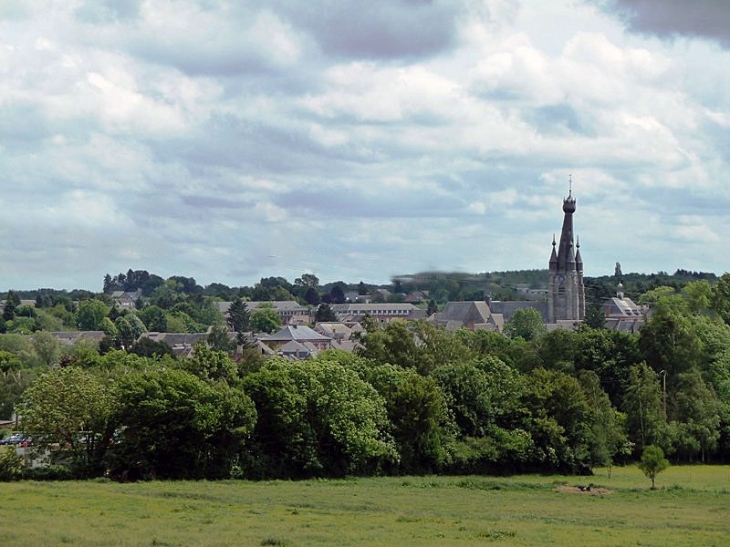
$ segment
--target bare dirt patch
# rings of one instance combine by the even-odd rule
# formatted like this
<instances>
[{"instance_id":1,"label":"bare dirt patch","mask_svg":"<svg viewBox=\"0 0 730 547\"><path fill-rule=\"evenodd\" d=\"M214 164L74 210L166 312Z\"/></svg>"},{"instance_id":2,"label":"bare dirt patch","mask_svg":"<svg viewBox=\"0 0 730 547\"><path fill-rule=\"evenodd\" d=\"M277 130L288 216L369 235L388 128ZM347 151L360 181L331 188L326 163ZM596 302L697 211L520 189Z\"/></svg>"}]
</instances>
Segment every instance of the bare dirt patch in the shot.
<instances>
[{"instance_id":1,"label":"bare dirt patch","mask_svg":"<svg viewBox=\"0 0 730 547\"><path fill-rule=\"evenodd\" d=\"M569 494L599 495L608 495L613 493L613 491L605 488L599 487L594 487L588 486L584 487L576 486L561 486L556 489L557 492Z\"/></svg>"}]
</instances>

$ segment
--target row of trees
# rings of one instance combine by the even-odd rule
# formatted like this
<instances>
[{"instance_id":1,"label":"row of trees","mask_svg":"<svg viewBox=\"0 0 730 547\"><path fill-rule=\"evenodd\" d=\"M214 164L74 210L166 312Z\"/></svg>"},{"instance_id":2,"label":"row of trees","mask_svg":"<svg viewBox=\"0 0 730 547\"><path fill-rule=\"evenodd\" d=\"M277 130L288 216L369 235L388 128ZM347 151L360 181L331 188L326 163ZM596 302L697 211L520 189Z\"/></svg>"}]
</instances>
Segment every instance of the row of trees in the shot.
<instances>
[{"instance_id":1,"label":"row of trees","mask_svg":"<svg viewBox=\"0 0 730 547\"><path fill-rule=\"evenodd\" d=\"M680 291L664 286L643 295L654 311L638 335L585 326L576 331L546 331L532 320L530 309L517 312L506 327L507 336L490 331L444 331L426 322L393 322L382 326L366 319L360 354L328 351L304 363L275 358L267 361L253 354L236 363L228 353L198 345L192 359L178 361L167 355L140 356L121 349L102 354L85 344L67 354L62 369L36 365L43 372L23 393L23 428L41 444L51 446L67 467L86 477L108 472L117 477L209 477L292 478L380 473L507 473L525 470L587 472L594 466L637 459L647 446L657 446L678 461L719 460L730 451L730 277L726 274L714 287L704 280L689 283ZM18 358L18 352L6 349L5 363ZM43 352L40 335L35 352ZM8 373L20 369L7 365Z\"/></svg>"}]
</instances>

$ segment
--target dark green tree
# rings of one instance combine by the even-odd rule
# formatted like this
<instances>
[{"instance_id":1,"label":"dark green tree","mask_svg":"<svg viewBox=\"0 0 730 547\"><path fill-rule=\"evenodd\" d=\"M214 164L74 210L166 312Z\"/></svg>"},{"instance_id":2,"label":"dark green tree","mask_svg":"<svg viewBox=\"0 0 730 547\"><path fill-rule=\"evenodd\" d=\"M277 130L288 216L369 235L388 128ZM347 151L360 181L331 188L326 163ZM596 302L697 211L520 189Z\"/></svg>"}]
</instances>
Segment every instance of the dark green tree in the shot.
<instances>
[{"instance_id":1,"label":"dark green tree","mask_svg":"<svg viewBox=\"0 0 730 547\"><path fill-rule=\"evenodd\" d=\"M228 310L227 322L231 330L239 334L251 331L250 323L251 321L251 314L246 303L245 303L241 297L238 297L232 301Z\"/></svg>"},{"instance_id":2,"label":"dark green tree","mask_svg":"<svg viewBox=\"0 0 730 547\"><path fill-rule=\"evenodd\" d=\"M245 394L222 383L210 384L184 371L166 367L130 373L118 378L116 391L119 403L112 419L118 434L109 450L109 460L111 475L125 478L210 479L230 477L244 451L246 440L257 420L253 403Z\"/></svg>"},{"instance_id":3,"label":"dark green tree","mask_svg":"<svg viewBox=\"0 0 730 547\"><path fill-rule=\"evenodd\" d=\"M324 303L320 304L315 315L315 322L334 322L338 320L334 312L328 304Z\"/></svg>"}]
</instances>

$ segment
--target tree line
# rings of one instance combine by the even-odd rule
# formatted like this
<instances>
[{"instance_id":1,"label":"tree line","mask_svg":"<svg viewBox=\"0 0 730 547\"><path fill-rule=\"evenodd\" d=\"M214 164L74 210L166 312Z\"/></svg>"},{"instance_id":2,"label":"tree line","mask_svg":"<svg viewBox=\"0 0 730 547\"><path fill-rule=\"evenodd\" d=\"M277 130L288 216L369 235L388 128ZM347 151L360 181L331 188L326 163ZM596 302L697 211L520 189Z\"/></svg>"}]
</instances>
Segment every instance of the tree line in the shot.
<instances>
[{"instance_id":1,"label":"tree line","mask_svg":"<svg viewBox=\"0 0 730 547\"><path fill-rule=\"evenodd\" d=\"M688 283L681 291L662 286L643 295L653 310L640 333L617 332L585 325L574 331L547 331L530 317L534 310L519 310L507 325L506 335L488 331L446 331L424 321L380 324L366 318L360 349L355 355L330 349L309 360L264 359L254 352L241 357L200 344L190 359L177 359L167 354L140 355L114 348L103 354L91 345L79 345L66 354L62 367L51 367L40 359L34 366L37 375L23 388L18 405L24 431L33 436L36 446L49 446L65 473L88 478L105 474L118 478L299 478L378 474L562 472L589 473L593 467L637 460L647 446L656 446L676 462L725 461L730 449L730 275L725 274L714 287L704 280ZM6 349L0 355L3 375L20 373L18 354Z\"/></svg>"}]
</instances>

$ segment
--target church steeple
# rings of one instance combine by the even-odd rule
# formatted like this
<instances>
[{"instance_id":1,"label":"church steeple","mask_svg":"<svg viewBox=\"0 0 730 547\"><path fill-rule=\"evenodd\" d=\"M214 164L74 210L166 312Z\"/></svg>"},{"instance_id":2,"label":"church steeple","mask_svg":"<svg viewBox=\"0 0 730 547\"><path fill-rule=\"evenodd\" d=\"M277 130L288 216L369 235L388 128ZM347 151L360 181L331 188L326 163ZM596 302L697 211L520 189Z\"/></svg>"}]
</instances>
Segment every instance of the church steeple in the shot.
<instances>
[{"instance_id":1,"label":"church steeple","mask_svg":"<svg viewBox=\"0 0 730 547\"><path fill-rule=\"evenodd\" d=\"M572 321L579 321L583 319L585 311L585 302L583 278L583 263L580 251L580 241L574 236L573 223L573 215L576 210L576 200L572 194L572 177L569 177L569 195L564 198L562 208L565 215L558 244L553 235L553 247L549 263L548 314L550 323L563 320Z\"/></svg>"}]
</instances>

